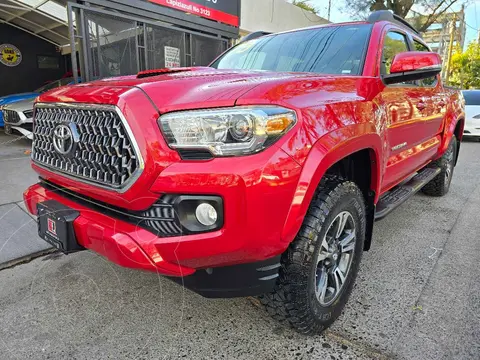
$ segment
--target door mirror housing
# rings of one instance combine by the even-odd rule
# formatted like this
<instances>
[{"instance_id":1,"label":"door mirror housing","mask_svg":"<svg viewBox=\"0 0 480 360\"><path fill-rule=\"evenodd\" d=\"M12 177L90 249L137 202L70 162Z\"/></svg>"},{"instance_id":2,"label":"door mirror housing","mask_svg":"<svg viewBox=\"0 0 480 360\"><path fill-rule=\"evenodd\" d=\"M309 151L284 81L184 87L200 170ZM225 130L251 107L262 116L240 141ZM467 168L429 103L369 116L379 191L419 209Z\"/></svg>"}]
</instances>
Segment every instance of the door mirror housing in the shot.
<instances>
[{"instance_id":1,"label":"door mirror housing","mask_svg":"<svg viewBox=\"0 0 480 360\"><path fill-rule=\"evenodd\" d=\"M419 80L435 76L441 72L442 68L442 61L439 54L431 52L426 52L410 51L408 52L402 52L397 54L393 59L390 69L390 74L383 75L382 78L385 84L392 84L405 82Z\"/></svg>"}]
</instances>

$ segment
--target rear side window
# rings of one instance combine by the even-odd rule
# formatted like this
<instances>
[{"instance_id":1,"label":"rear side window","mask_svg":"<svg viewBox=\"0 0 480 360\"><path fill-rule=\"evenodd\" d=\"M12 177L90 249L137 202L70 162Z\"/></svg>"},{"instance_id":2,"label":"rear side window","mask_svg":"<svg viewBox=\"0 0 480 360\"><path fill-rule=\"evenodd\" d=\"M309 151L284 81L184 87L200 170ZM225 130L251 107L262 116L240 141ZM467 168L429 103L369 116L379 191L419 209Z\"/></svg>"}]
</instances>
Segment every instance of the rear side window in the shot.
<instances>
[{"instance_id":1,"label":"rear side window","mask_svg":"<svg viewBox=\"0 0 480 360\"><path fill-rule=\"evenodd\" d=\"M463 91L463 95L465 99L466 105L480 105L480 91Z\"/></svg>"},{"instance_id":2,"label":"rear side window","mask_svg":"<svg viewBox=\"0 0 480 360\"><path fill-rule=\"evenodd\" d=\"M382 55L382 63L381 74L390 74L390 68L392 64L393 59L395 55L399 53L408 51L407 39L403 34L395 32L388 32L385 37L383 50Z\"/></svg>"},{"instance_id":3,"label":"rear side window","mask_svg":"<svg viewBox=\"0 0 480 360\"><path fill-rule=\"evenodd\" d=\"M419 42L415 40L414 41L414 46L416 51L429 52L429 50L426 46Z\"/></svg>"},{"instance_id":4,"label":"rear side window","mask_svg":"<svg viewBox=\"0 0 480 360\"><path fill-rule=\"evenodd\" d=\"M418 81L419 86L434 86L436 83L437 78L436 76L424 79ZM428 48L428 47L414 39L413 43L414 43L415 52L416 51L427 52L431 51Z\"/></svg>"}]
</instances>

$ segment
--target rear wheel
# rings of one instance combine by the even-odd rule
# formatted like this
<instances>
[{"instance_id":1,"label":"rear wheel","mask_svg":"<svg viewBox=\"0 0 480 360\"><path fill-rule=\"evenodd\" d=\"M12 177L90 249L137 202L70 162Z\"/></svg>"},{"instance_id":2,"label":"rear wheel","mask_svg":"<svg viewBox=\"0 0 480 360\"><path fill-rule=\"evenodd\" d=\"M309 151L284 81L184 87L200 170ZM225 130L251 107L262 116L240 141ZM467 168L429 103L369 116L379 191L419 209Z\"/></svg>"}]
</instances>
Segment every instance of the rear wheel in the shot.
<instances>
[{"instance_id":1,"label":"rear wheel","mask_svg":"<svg viewBox=\"0 0 480 360\"><path fill-rule=\"evenodd\" d=\"M276 287L273 292L263 296L261 300L272 317L278 320L290 323L297 331L307 334L317 334L330 326L341 313L352 289L358 270L362 254L365 235L366 214L364 201L362 193L354 183L335 176L328 176L323 179L319 189L311 204L300 231L296 238L282 257L282 265Z\"/></svg>"},{"instance_id":2,"label":"rear wheel","mask_svg":"<svg viewBox=\"0 0 480 360\"><path fill-rule=\"evenodd\" d=\"M444 155L439 159L433 162L428 166L438 168L442 170L436 177L423 187L422 191L426 194L432 196L443 196L448 193L453 176L454 171L455 167L455 160L457 156L457 140L455 136L453 136L450 143L448 148Z\"/></svg>"}]
</instances>

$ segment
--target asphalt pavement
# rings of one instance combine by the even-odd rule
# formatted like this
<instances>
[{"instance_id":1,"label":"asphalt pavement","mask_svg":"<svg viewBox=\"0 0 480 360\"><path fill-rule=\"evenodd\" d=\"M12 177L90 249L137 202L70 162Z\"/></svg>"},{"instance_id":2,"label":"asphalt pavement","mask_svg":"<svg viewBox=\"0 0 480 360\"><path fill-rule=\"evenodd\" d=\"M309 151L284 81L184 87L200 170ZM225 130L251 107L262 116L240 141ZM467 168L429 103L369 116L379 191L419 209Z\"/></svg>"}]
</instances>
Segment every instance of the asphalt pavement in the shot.
<instances>
[{"instance_id":1,"label":"asphalt pavement","mask_svg":"<svg viewBox=\"0 0 480 360\"><path fill-rule=\"evenodd\" d=\"M476 229L480 221L480 142L465 142L462 146L450 193L442 198L432 198L419 194L404 204L388 217L376 224L372 249L364 255L357 283L343 315L324 335L313 337L301 336L271 319L249 299L205 299L155 274L121 268L90 252L68 255L52 254L0 271L0 359L171 359L180 358L213 359L480 359L480 232ZM24 175L21 179L12 179L13 170L6 174L0 146L0 200L20 209L21 187L37 179L24 160L12 167ZM38 241L34 234L24 233L16 241L25 243ZM19 149L18 154L10 154L9 159L26 157Z\"/></svg>"}]
</instances>

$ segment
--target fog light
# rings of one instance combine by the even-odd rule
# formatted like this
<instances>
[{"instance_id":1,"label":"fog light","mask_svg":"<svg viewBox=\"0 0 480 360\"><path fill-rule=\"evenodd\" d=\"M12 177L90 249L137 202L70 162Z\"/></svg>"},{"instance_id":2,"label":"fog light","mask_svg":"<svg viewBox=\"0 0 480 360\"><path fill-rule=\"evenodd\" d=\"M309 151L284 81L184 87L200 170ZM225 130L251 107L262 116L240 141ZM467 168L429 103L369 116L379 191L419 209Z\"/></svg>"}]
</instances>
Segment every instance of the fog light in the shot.
<instances>
[{"instance_id":1,"label":"fog light","mask_svg":"<svg viewBox=\"0 0 480 360\"><path fill-rule=\"evenodd\" d=\"M201 203L196 209L195 214L197 219L202 225L207 226L211 226L215 224L217 220L218 217L217 212L213 206L207 203Z\"/></svg>"}]
</instances>

